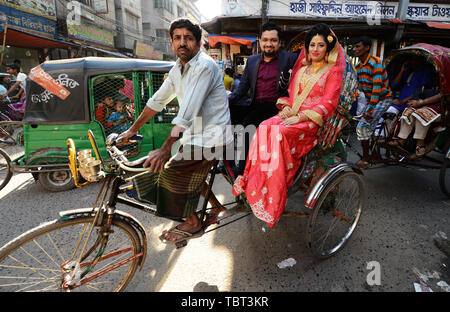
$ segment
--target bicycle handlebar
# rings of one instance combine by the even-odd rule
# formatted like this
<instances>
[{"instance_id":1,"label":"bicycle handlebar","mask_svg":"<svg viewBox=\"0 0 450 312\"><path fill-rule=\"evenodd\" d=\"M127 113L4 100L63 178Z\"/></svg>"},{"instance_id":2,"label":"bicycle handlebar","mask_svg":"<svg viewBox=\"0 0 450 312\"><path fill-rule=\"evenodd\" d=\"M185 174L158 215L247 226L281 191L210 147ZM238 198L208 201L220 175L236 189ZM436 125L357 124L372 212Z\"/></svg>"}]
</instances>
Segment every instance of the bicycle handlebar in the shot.
<instances>
[{"instance_id":1,"label":"bicycle handlebar","mask_svg":"<svg viewBox=\"0 0 450 312\"><path fill-rule=\"evenodd\" d=\"M148 156L145 156L133 161L129 161L124 152L120 150L117 146L123 140L119 140L119 135L116 133L111 133L107 138L105 142L107 146L107 150L113 160L118 164L120 168L124 169L125 171L134 172L142 172L148 170L147 168L132 168L132 167L143 164L147 160ZM129 138L129 142L132 143L136 140L142 140L144 136L140 135L135 135Z\"/></svg>"},{"instance_id":2,"label":"bicycle handlebar","mask_svg":"<svg viewBox=\"0 0 450 312\"><path fill-rule=\"evenodd\" d=\"M364 120L360 119L360 118L364 116L360 115L359 116L355 116L351 119L353 120L364 123L365 124L369 126L370 126L370 123Z\"/></svg>"}]
</instances>

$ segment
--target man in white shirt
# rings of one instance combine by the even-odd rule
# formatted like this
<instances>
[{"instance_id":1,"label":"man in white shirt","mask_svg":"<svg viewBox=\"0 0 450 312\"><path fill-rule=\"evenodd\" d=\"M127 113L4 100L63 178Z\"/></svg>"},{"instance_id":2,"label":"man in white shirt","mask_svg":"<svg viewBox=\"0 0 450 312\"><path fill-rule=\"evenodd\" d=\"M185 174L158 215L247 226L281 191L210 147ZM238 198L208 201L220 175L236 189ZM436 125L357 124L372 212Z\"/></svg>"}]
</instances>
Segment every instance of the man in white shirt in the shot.
<instances>
[{"instance_id":1,"label":"man in white shirt","mask_svg":"<svg viewBox=\"0 0 450 312\"><path fill-rule=\"evenodd\" d=\"M1 95L0 94L0 99L2 100L9 96L10 92L11 93L18 88L23 88L25 94L26 90L26 81L27 75L19 71L19 67L15 64L9 64L11 65L7 65L7 73L11 75L12 76L16 76L16 81L10 88L7 92Z\"/></svg>"},{"instance_id":2,"label":"man in white shirt","mask_svg":"<svg viewBox=\"0 0 450 312\"><path fill-rule=\"evenodd\" d=\"M170 27L171 42L178 59L160 88L148 102L140 116L128 130L119 136L126 139L136 134L143 125L177 96L179 104L179 112L172 122L174 126L170 135L160 148L149 152L147 160L143 167L149 167L149 172L136 176L133 180L138 200L157 205L157 215L173 219L186 218L184 222L169 230L163 232L160 238L164 243L174 243L182 240L202 236L204 229L202 224L195 212L205 179L212 165L217 162L217 158L207 157L212 155L222 157L221 151L233 140L227 96L220 71L213 59L200 50L201 44L201 28L186 19L180 19L173 22ZM175 156L170 157L173 144L179 139L181 134L180 148Z\"/></svg>"}]
</instances>

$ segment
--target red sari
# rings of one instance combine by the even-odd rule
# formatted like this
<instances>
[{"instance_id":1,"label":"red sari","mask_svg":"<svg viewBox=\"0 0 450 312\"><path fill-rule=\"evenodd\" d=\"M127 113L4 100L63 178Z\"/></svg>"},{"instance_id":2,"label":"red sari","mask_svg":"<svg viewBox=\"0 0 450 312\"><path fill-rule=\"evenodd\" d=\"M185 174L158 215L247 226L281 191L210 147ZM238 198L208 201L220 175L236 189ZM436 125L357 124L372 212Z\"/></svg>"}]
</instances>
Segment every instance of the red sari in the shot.
<instances>
[{"instance_id":1,"label":"red sari","mask_svg":"<svg viewBox=\"0 0 450 312\"><path fill-rule=\"evenodd\" d=\"M291 97L285 98L280 98L276 104L280 108L288 104L291 108L301 106L298 110L309 117L308 121L286 126L280 123L284 120L277 115L263 122L258 128L252 140L243 176L238 177L233 186L234 196L244 192L255 216L264 221L271 227L275 225L282 214L287 200L287 190L292 185L295 174L301 163L301 158L309 152L318 142L317 133L323 121L332 116L338 104L343 78L343 73L345 66L345 58L341 45L335 44L338 51L335 65L330 64L324 73L318 73L314 83L304 93L303 90L307 88L308 83L302 84L302 78L305 68L304 53L301 54L294 68L288 90Z\"/></svg>"}]
</instances>

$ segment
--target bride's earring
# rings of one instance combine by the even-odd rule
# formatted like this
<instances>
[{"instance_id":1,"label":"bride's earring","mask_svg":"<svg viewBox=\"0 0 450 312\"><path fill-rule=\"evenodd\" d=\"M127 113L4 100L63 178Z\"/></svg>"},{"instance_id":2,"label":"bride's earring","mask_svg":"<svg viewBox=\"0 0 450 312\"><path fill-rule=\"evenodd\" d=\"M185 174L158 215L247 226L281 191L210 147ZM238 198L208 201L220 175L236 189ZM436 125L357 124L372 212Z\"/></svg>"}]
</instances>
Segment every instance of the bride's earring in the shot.
<instances>
[{"instance_id":1,"label":"bride's earring","mask_svg":"<svg viewBox=\"0 0 450 312\"><path fill-rule=\"evenodd\" d=\"M307 54L307 61L310 62L311 62L311 58L309 54Z\"/></svg>"},{"instance_id":2,"label":"bride's earring","mask_svg":"<svg viewBox=\"0 0 450 312\"><path fill-rule=\"evenodd\" d=\"M325 63L328 63L328 59L329 53L326 53L325 58Z\"/></svg>"}]
</instances>

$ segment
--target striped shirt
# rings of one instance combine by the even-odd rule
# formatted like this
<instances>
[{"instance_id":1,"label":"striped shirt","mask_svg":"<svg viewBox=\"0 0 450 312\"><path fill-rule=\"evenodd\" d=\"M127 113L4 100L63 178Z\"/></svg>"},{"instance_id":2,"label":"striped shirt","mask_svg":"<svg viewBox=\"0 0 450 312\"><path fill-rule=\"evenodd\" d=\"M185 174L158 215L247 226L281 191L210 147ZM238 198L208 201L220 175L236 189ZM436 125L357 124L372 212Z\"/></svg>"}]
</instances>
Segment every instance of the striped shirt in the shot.
<instances>
[{"instance_id":1,"label":"striped shirt","mask_svg":"<svg viewBox=\"0 0 450 312\"><path fill-rule=\"evenodd\" d=\"M364 63L359 62L356 66L358 81L365 95L368 100L368 105L365 110L372 114L374 109L378 102L383 100L388 97L392 96L391 90L389 84L387 73L381 61L378 57L369 55L368 56Z\"/></svg>"}]
</instances>

